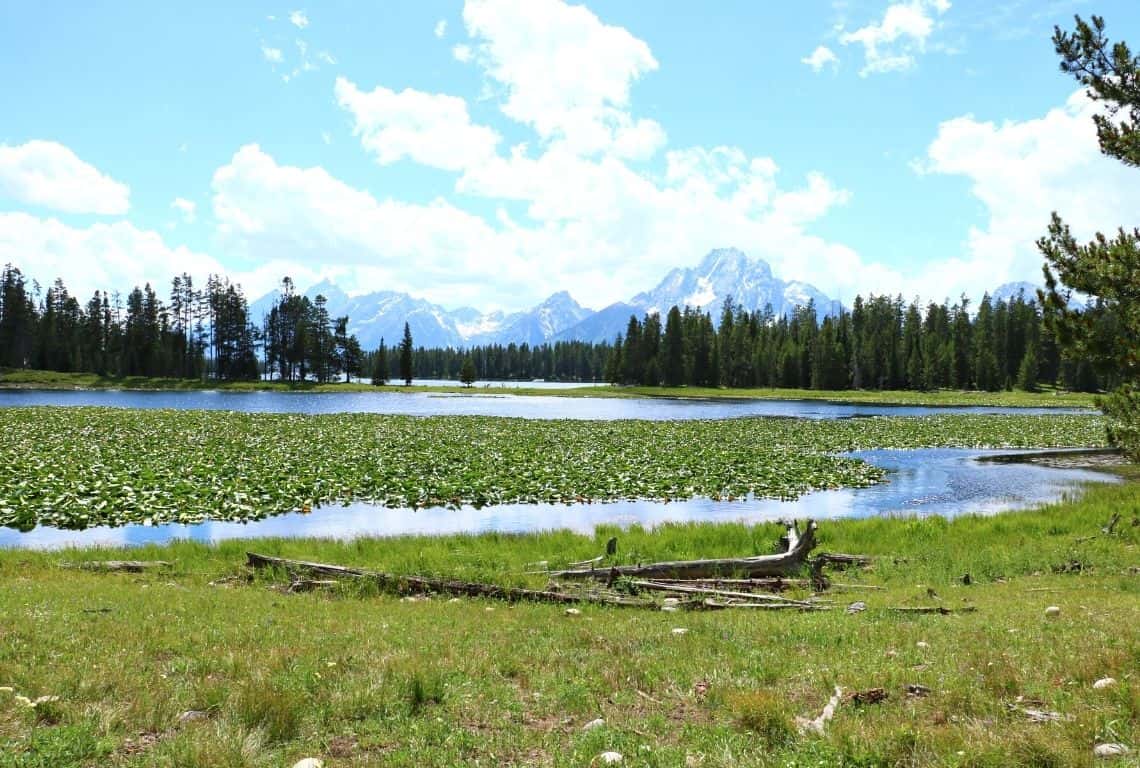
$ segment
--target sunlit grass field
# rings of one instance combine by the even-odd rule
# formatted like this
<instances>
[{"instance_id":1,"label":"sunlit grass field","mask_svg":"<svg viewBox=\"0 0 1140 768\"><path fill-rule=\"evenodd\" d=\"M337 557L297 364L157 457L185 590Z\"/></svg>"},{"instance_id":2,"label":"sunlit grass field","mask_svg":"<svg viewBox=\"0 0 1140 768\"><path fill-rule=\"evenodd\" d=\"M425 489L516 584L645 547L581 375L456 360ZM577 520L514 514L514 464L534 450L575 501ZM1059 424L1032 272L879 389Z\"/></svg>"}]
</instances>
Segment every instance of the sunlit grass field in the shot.
<instances>
[{"instance_id":1,"label":"sunlit grass field","mask_svg":"<svg viewBox=\"0 0 1140 768\"><path fill-rule=\"evenodd\" d=\"M395 572L440 574L510 584L543 585L543 577L524 574L540 559L553 566L594 556L616 534L621 562L769 552L780 531L778 526L674 525L650 531L599 529L593 537L561 533L335 541L288 540L40 553L0 552L0 685L13 689L0 695L0 766L282 766L312 755L328 766L598 765L601 752L617 751L633 766L1091 766L1096 742L1140 743L1140 529L1132 521L1140 508L1136 484L1091 487L1085 496L1033 511L953 520L873 519L822 523L819 549L874 555L872 569L832 574L834 581L861 587L830 592L835 611L806 613L731 611L679 614L593 606L568 616L561 607L439 597L411 602L354 585L324 593L281 594L268 574L246 579L245 549ZM816 718L837 684L846 693L882 687L888 698L877 704L841 703L822 735L799 734L794 717ZM63 561L118 558L172 561L170 571L101 574L60 568ZM889 607L933 605L977 607L975 613L907 616ZM1024 708L1056 713L1055 722L1031 723ZM14 696L59 696L32 709ZM1116 512L1123 517L1110 536L1099 531ZM867 603L861 614L842 610L855 600ZM1118 683L1098 691L1092 683L1106 676ZM925 696L907 696L910 684L929 688Z\"/></svg>"}]
</instances>

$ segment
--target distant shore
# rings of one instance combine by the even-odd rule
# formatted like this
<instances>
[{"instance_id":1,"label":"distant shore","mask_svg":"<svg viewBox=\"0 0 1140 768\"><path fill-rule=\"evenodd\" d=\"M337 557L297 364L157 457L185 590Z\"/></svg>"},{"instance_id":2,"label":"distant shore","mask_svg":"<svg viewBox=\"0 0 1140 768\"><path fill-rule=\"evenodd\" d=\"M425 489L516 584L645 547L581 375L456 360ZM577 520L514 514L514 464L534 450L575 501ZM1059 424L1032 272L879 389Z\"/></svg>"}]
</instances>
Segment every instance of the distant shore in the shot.
<instances>
[{"instance_id":1,"label":"distant shore","mask_svg":"<svg viewBox=\"0 0 1140 768\"><path fill-rule=\"evenodd\" d=\"M419 392L478 395L490 392L524 396L573 397L815 400L888 405L941 406L1060 407L1094 407L1096 394L1050 389L1032 393L1017 390L994 392L951 390L922 391L900 390L824 390L757 388L671 387L643 387L583 385L569 388L550 388L528 387L518 382L478 381L471 387L460 385L405 386L399 381L380 386L357 382L318 383L314 382L246 381L228 381L140 377L112 377L89 373L68 373L34 370L0 370L0 389L116 390L165 391L198 390L303 392L317 393Z\"/></svg>"}]
</instances>

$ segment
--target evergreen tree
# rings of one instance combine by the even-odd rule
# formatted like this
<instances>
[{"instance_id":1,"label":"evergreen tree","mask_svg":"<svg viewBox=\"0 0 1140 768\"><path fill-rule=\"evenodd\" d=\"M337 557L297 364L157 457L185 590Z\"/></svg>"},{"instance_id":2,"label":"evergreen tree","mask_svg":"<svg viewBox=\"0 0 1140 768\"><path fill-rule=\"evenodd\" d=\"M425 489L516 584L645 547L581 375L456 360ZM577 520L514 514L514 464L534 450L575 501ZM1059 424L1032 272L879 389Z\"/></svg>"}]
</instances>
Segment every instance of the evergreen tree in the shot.
<instances>
[{"instance_id":1,"label":"evergreen tree","mask_svg":"<svg viewBox=\"0 0 1140 768\"><path fill-rule=\"evenodd\" d=\"M1100 233L1090 244L1079 244L1058 214L1054 213L1046 236L1037 243L1045 258L1044 273L1047 288L1042 294L1048 320L1067 354L1119 381L1116 390L1102 400L1101 407L1107 417L1110 442L1125 449L1133 458L1140 458L1140 349L1135 342L1140 336L1140 227L1129 232L1122 228L1112 239ZM1053 40L1062 71L1075 77L1094 101L1103 102L1108 109L1094 116L1101 152L1130 166L1140 166L1140 56L1133 56L1124 41L1110 46L1102 17L1092 16L1091 24L1077 17L1075 31L1069 34L1056 27ZM1068 307L1071 289L1096 298L1094 306L1080 311ZM1114 326L1116 333L1102 332Z\"/></svg>"},{"instance_id":2,"label":"evergreen tree","mask_svg":"<svg viewBox=\"0 0 1140 768\"><path fill-rule=\"evenodd\" d=\"M459 378L462 384L466 387L471 387L475 383L477 376L475 364L473 358L468 354L464 359Z\"/></svg>"},{"instance_id":3,"label":"evergreen tree","mask_svg":"<svg viewBox=\"0 0 1140 768\"><path fill-rule=\"evenodd\" d=\"M410 386L413 378L413 341L409 324L405 321L403 336L400 345L399 365L400 371L400 378L404 380L406 386Z\"/></svg>"},{"instance_id":4,"label":"evergreen tree","mask_svg":"<svg viewBox=\"0 0 1140 768\"><path fill-rule=\"evenodd\" d=\"M681 312L676 305L668 311L664 336L664 356L663 375L665 385L671 387L681 386L684 382L684 342Z\"/></svg>"},{"instance_id":5,"label":"evergreen tree","mask_svg":"<svg viewBox=\"0 0 1140 768\"><path fill-rule=\"evenodd\" d=\"M389 376L389 368L386 349L384 339L381 338L380 344L374 355L371 376L371 383L375 386L381 386L387 383Z\"/></svg>"}]
</instances>

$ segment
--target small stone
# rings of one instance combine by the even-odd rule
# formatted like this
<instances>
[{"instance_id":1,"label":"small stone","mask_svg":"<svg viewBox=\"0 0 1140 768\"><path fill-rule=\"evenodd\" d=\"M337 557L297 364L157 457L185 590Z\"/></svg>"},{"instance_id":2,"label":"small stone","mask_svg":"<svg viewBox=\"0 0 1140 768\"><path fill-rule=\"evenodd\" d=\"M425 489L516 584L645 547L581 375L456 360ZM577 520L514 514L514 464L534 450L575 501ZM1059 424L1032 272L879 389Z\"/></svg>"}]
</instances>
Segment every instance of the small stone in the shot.
<instances>
[{"instance_id":1,"label":"small stone","mask_svg":"<svg viewBox=\"0 0 1140 768\"><path fill-rule=\"evenodd\" d=\"M604 764L617 764L623 762L623 757L620 753L612 751L607 751L600 754L599 757L600 762Z\"/></svg>"},{"instance_id":2,"label":"small stone","mask_svg":"<svg viewBox=\"0 0 1140 768\"><path fill-rule=\"evenodd\" d=\"M663 603L669 605L674 605L682 601L679 599L681 598L671 597L664 598Z\"/></svg>"},{"instance_id":3,"label":"small stone","mask_svg":"<svg viewBox=\"0 0 1140 768\"><path fill-rule=\"evenodd\" d=\"M687 634L689 630L685 628L678 627L671 630L672 634L678 636L682 635Z\"/></svg>"},{"instance_id":4,"label":"small stone","mask_svg":"<svg viewBox=\"0 0 1140 768\"><path fill-rule=\"evenodd\" d=\"M1051 618L1055 618L1060 616L1061 610L1059 606L1048 606L1045 610L1046 617Z\"/></svg>"},{"instance_id":5,"label":"small stone","mask_svg":"<svg viewBox=\"0 0 1140 768\"><path fill-rule=\"evenodd\" d=\"M457 603L461 602L461 599L457 597L453 597L447 602L452 603Z\"/></svg>"},{"instance_id":6,"label":"small stone","mask_svg":"<svg viewBox=\"0 0 1140 768\"><path fill-rule=\"evenodd\" d=\"M1115 685L1117 681L1111 677L1105 677L1094 682L1092 687L1097 690L1106 689Z\"/></svg>"},{"instance_id":7,"label":"small stone","mask_svg":"<svg viewBox=\"0 0 1140 768\"><path fill-rule=\"evenodd\" d=\"M291 768L323 768L323 763L319 758L309 757L301 760L295 763Z\"/></svg>"},{"instance_id":8,"label":"small stone","mask_svg":"<svg viewBox=\"0 0 1140 768\"><path fill-rule=\"evenodd\" d=\"M10 686L0 686L0 693L14 693L14 688Z\"/></svg>"},{"instance_id":9,"label":"small stone","mask_svg":"<svg viewBox=\"0 0 1140 768\"><path fill-rule=\"evenodd\" d=\"M582 731L589 731L601 727L605 725L605 720L602 718L598 718L587 723L583 727Z\"/></svg>"},{"instance_id":10,"label":"small stone","mask_svg":"<svg viewBox=\"0 0 1140 768\"><path fill-rule=\"evenodd\" d=\"M570 616L577 616L581 614L580 610L576 608L567 608L565 611L565 615Z\"/></svg>"},{"instance_id":11,"label":"small stone","mask_svg":"<svg viewBox=\"0 0 1140 768\"><path fill-rule=\"evenodd\" d=\"M1117 743L1104 743L1094 746L1094 756L1104 758L1122 756L1130 753L1129 748L1123 744Z\"/></svg>"},{"instance_id":12,"label":"small stone","mask_svg":"<svg viewBox=\"0 0 1140 768\"><path fill-rule=\"evenodd\" d=\"M930 648L930 646L927 642L923 641L918 641L915 646L920 649L925 650Z\"/></svg>"},{"instance_id":13,"label":"small stone","mask_svg":"<svg viewBox=\"0 0 1140 768\"><path fill-rule=\"evenodd\" d=\"M186 723L204 720L208 717L207 713L203 711L193 710L189 710L182 713L178 718L179 723Z\"/></svg>"},{"instance_id":14,"label":"small stone","mask_svg":"<svg viewBox=\"0 0 1140 768\"><path fill-rule=\"evenodd\" d=\"M661 608L662 611L669 612L677 612L679 608L675 605L663 605Z\"/></svg>"},{"instance_id":15,"label":"small stone","mask_svg":"<svg viewBox=\"0 0 1140 768\"><path fill-rule=\"evenodd\" d=\"M861 612L866 610L867 606L865 602L861 601L857 601L846 607L846 613L853 614Z\"/></svg>"},{"instance_id":16,"label":"small stone","mask_svg":"<svg viewBox=\"0 0 1140 768\"><path fill-rule=\"evenodd\" d=\"M485 612L492 612L496 609L492 606L489 606L485 607Z\"/></svg>"}]
</instances>

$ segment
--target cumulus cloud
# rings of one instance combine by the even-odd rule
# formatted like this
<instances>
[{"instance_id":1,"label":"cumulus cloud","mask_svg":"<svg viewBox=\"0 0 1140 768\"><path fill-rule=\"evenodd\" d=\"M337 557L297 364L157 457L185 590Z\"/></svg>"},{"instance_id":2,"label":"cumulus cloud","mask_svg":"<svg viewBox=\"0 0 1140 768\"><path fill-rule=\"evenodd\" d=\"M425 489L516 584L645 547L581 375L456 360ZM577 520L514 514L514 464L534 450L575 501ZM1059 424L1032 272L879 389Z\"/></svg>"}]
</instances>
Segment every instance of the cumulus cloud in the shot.
<instances>
[{"instance_id":1,"label":"cumulus cloud","mask_svg":"<svg viewBox=\"0 0 1140 768\"><path fill-rule=\"evenodd\" d=\"M281 49L262 44L261 51L264 59L271 64L279 64L283 62L283 53Z\"/></svg>"},{"instance_id":2,"label":"cumulus cloud","mask_svg":"<svg viewBox=\"0 0 1140 768\"><path fill-rule=\"evenodd\" d=\"M172 247L156 232L139 229L129 222L97 223L87 227L74 227L53 218L41 218L21 212L1 212L0 217L0 263L13 263L28 275L46 283L60 276L74 295L85 297L97 290L129 291L132 287L150 282L161 294L174 274L185 272L204 278L209 272L222 273L224 267L211 257L182 246Z\"/></svg>"},{"instance_id":3,"label":"cumulus cloud","mask_svg":"<svg viewBox=\"0 0 1140 768\"><path fill-rule=\"evenodd\" d=\"M949 0L910 0L889 4L881 20L850 32L841 32L839 42L844 45L858 44L862 46L864 54L864 65L860 72L860 76L896 71L906 71L915 65L915 55L925 52L927 40L936 29L938 17L947 12L951 5Z\"/></svg>"},{"instance_id":4,"label":"cumulus cloud","mask_svg":"<svg viewBox=\"0 0 1140 768\"><path fill-rule=\"evenodd\" d=\"M8 198L20 203L44 207L64 212L115 215L125 214L129 208L129 187L113 179L79 158L71 149L57 142L34 140L21 145L11 146L0 143L0 198Z\"/></svg>"},{"instance_id":5,"label":"cumulus cloud","mask_svg":"<svg viewBox=\"0 0 1140 768\"><path fill-rule=\"evenodd\" d=\"M467 0L462 19L475 44L465 52L454 51L461 61L469 52L503 93L502 113L514 120L532 127L544 141L561 141L578 152L589 154L619 145L631 157L648 157L664 144L665 132L654 120L632 120L627 111L631 84L659 67L647 44L622 27L606 25L585 6L572 6L558 0Z\"/></svg>"},{"instance_id":6,"label":"cumulus cloud","mask_svg":"<svg viewBox=\"0 0 1140 768\"><path fill-rule=\"evenodd\" d=\"M309 20L306 13L301 10L294 10L289 15L289 22L299 29L303 29L309 25Z\"/></svg>"},{"instance_id":7,"label":"cumulus cloud","mask_svg":"<svg viewBox=\"0 0 1140 768\"><path fill-rule=\"evenodd\" d=\"M834 69L838 67L839 59L831 49L824 45L820 45L808 56L802 59L801 62L809 66L814 72L818 73L822 71L824 67L829 65Z\"/></svg>"},{"instance_id":8,"label":"cumulus cloud","mask_svg":"<svg viewBox=\"0 0 1140 768\"><path fill-rule=\"evenodd\" d=\"M996 123L966 115L942 122L924 158L913 166L921 173L963 176L971 180L971 194L986 207L987 224L969 229L963 257L939 269L940 276L954 284L966 282L977 291L1011 280L1039 279L1042 258L1034 242L1044 234L1052 211L1060 213L1078 237L1089 238L1097 231L1114 231L1118 226L1135 224L1140 204L1140 186L1136 182L1136 171L1101 155L1092 118L1101 108L1079 91L1072 94L1063 106L1050 110L1042 118Z\"/></svg>"},{"instance_id":9,"label":"cumulus cloud","mask_svg":"<svg viewBox=\"0 0 1140 768\"><path fill-rule=\"evenodd\" d=\"M340 76L336 81L334 89L338 104L354 117L354 133L359 136L364 147L375 155L380 165L390 164L406 157L424 165L451 170L459 170L481 161L493 154L500 137L494 130L471 122L464 99L442 94L434 94L408 89L398 93L380 86L369 92L362 91L352 82Z\"/></svg>"},{"instance_id":10,"label":"cumulus cloud","mask_svg":"<svg viewBox=\"0 0 1140 768\"><path fill-rule=\"evenodd\" d=\"M176 197L171 204L171 208L177 211L181 214L183 221L187 223L193 223L196 218L196 203L183 197Z\"/></svg>"},{"instance_id":11,"label":"cumulus cloud","mask_svg":"<svg viewBox=\"0 0 1140 768\"><path fill-rule=\"evenodd\" d=\"M435 25L433 33L436 38L442 38L445 36L447 28L447 19L439 19Z\"/></svg>"}]
</instances>

